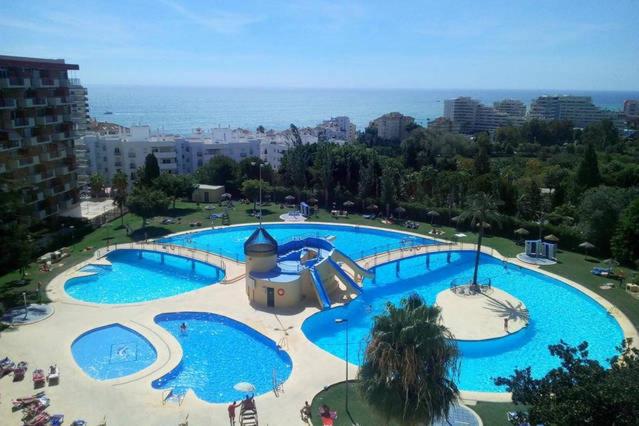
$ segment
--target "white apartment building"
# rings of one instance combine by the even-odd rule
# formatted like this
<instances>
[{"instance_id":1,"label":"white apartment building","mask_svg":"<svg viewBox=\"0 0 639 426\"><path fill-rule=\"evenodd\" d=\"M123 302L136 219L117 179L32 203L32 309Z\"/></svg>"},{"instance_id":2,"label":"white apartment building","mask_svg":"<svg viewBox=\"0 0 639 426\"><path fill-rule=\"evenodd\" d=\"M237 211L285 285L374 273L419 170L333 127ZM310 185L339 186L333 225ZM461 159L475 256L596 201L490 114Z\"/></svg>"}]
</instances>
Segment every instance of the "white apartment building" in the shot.
<instances>
[{"instance_id":1,"label":"white apartment building","mask_svg":"<svg viewBox=\"0 0 639 426\"><path fill-rule=\"evenodd\" d=\"M524 118L526 114L526 106L523 102L519 100L509 99L505 99L500 101L494 102L493 107L496 111L501 112L513 117L519 117Z\"/></svg>"},{"instance_id":2,"label":"white apartment building","mask_svg":"<svg viewBox=\"0 0 639 426\"><path fill-rule=\"evenodd\" d=\"M626 100L625 99L624 104L623 112L627 119L631 120L635 120L639 119L639 100Z\"/></svg>"},{"instance_id":3,"label":"white apartment building","mask_svg":"<svg viewBox=\"0 0 639 426\"><path fill-rule=\"evenodd\" d=\"M482 131L492 132L498 128L510 125L518 125L522 124L524 119L520 109L523 104L519 105L515 101L505 100L503 104L497 102L503 110L498 110L492 107L485 106L478 100L467 97L457 97L459 98L444 100L444 117L452 122L453 131L465 134L473 134ZM515 115L512 115L504 110L512 110Z\"/></svg>"},{"instance_id":4,"label":"white apartment building","mask_svg":"<svg viewBox=\"0 0 639 426\"><path fill-rule=\"evenodd\" d=\"M407 127L412 124L414 124L415 119L412 117L403 115L398 112L392 112L381 116L370 122L369 126L373 128L377 129L377 134L381 139L390 140L402 140L408 136L408 132Z\"/></svg>"},{"instance_id":5,"label":"white apartment building","mask_svg":"<svg viewBox=\"0 0 639 426\"><path fill-rule=\"evenodd\" d=\"M591 96L571 96L567 95L559 96L555 95L553 96L542 96L532 101L529 112L529 118L545 120L570 120L576 128L583 128L591 124L606 118L611 119L616 127L623 128L623 123L620 118L620 114L600 109L593 104Z\"/></svg>"},{"instance_id":6,"label":"white apartment building","mask_svg":"<svg viewBox=\"0 0 639 426\"><path fill-rule=\"evenodd\" d=\"M343 116L336 117L332 117L330 120L326 120L316 126L315 130L319 140L332 142L335 141L343 141L347 142L355 139L357 135L356 130L356 126L351 122L349 117Z\"/></svg>"}]
</instances>

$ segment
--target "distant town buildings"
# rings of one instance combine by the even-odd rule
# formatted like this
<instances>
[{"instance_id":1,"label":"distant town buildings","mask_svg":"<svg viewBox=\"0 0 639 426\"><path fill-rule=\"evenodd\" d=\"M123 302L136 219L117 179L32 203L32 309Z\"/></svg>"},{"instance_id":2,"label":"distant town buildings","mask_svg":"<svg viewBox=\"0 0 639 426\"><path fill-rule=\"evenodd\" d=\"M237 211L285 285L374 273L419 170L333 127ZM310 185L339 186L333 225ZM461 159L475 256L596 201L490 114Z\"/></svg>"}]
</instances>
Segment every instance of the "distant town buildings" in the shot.
<instances>
[{"instance_id":1,"label":"distant town buildings","mask_svg":"<svg viewBox=\"0 0 639 426\"><path fill-rule=\"evenodd\" d=\"M600 109L593 104L591 97L587 96L571 96L567 95L559 96L556 95L552 96L541 96L532 101L529 113L529 118L533 119L550 120L567 120L573 123L573 127L584 128L590 124L600 121L607 118L612 120L616 127L623 128L623 121L621 114L610 111Z\"/></svg>"},{"instance_id":2,"label":"distant town buildings","mask_svg":"<svg viewBox=\"0 0 639 426\"><path fill-rule=\"evenodd\" d=\"M385 140L402 140L407 137L409 132L407 129L414 124L415 120L413 117L403 115L398 112L391 112L375 119L371 122L369 126L377 130L378 137Z\"/></svg>"},{"instance_id":3,"label":"distant town buildings","mask_svg":"<svg viewBox=\"0 0 639 426\"><path fill-rule=\"evenodd\" d=\"M444 117L439 117L435 119L428 122L428 128L444 132L453 132L453 125L452 121Z\"/></svg>"},{"instance_id":4,"label":"distant town buildings","mask_svg":"<svg viewBox=\"0 0 639 426\"><path fill-rule=\"evenodd\" d=\"M639 100L626 100L624 102L623 113L627 120L631 121L635 121L639 120Z\"/></svg>"},{"instance_id":5,"label":"distant town buildings","mask_svg":"<svg viewBox=\"0 0 639 426\"><path fill-rule=\"evenodd\" d=\"M480 103L480 101L469 97L457 97L459 98L444 100L444 117L452 122L453 131L465 134L472 134L483 131L494 132L497 128L512 125L519 125L523 123L525 117L521 114L522 106L525 113L525 105L519 101L507 100L495 103L495 107L489 107Z\"/></svg>"},{"instance_id":6,"label":"distant town buildings","mask_svg":"<svg viewBox=\"0 0 639 426\"><path fill-rule=\"evenodd\" d=\"M30 209L33 220L42 220L72 207L78 200L74 146L76 124L72 112L71 82L68 76L68 70L78 70L80 66L66 63L61 59L47 59L9 56L0 56L0 175L11 183L12 189L20 191L24 204ZM4 190L10 189L5 185Z\"/></svg>"},{"instance_id":7,"label":"distant town buildings","mask_svg":"<svg viewBox=\"0 0 639 426\"><path fill-rule=\"evenodd\" d=\"M335 117L324 121L315 128L318 137L320 141L346 141L346 142L354 140L357 136L356 130L356 126L350 121L349 117L343 116Z\"/></svg>"}]
</instances>

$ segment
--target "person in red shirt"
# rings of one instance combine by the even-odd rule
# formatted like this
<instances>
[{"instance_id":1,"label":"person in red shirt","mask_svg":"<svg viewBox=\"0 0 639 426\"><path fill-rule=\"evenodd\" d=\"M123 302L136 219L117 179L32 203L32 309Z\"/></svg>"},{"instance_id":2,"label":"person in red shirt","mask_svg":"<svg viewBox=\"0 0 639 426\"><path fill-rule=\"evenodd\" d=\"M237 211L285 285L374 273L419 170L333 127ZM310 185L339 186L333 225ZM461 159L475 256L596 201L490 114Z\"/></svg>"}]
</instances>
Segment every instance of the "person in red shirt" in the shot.
<instances>
[{"instance_id":1,"label":"person in red shirt","mask_svg":"<svg viewBox=\"0 0 639 426\"><path fill-rule=\"evenodd\" d=\"M230 426L234 426L235 424L235 411L239 404L236 404L236 401L232 401L234 402L227 407L229 416Z\"/></svg>"}]
</instances>

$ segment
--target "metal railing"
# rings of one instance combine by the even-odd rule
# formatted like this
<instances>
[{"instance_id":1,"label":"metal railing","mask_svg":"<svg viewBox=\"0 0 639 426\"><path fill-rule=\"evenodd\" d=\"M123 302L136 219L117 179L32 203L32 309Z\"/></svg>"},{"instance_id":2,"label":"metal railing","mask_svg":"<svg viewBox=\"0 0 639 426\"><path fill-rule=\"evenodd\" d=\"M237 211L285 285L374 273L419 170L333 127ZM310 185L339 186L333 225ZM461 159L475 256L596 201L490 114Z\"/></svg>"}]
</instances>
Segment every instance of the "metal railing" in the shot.
<instances>
[{"instance_id":1,"label":"metal railing","mask_svg":"<svg viewBox=\"0 0 639 426\"><path fill-rule=\"evenodd\" d=\"M451 242L452 243L430 244L419 244L394 248L390 245L375 248L376 250L373 254L360 258L359 261L364 261L364 268L369 269L383 263L393 260L397 260L418 255L424 253L435 253L451 251L455 244Z\"/></svg>"}]
</instances>

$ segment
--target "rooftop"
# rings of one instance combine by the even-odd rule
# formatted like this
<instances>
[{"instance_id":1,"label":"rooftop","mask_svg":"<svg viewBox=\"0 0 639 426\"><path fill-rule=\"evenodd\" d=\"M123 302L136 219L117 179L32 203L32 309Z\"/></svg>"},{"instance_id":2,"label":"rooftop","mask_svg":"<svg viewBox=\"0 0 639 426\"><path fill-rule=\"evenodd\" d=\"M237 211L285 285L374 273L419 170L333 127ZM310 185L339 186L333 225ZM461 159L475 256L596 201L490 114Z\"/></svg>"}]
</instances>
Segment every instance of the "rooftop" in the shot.
<instances>
[{"instance_id":1,"label":"rooftop","mask_svg":"<svg viewBox=\"0 0 639 426\"><path fill-rule=\"evenodd\" d=\"M26 67L61 70L79 70L79 65L75 64L69 64L65 63L64 59L52 59L40 58L24 57L0 55L0 66Z\"/></svg>"}]
</instances>

